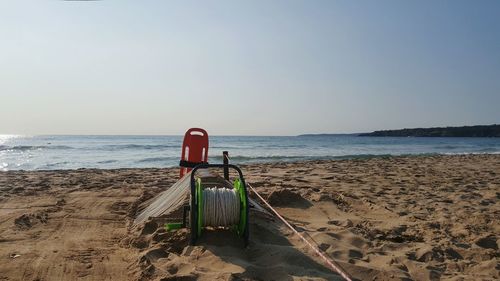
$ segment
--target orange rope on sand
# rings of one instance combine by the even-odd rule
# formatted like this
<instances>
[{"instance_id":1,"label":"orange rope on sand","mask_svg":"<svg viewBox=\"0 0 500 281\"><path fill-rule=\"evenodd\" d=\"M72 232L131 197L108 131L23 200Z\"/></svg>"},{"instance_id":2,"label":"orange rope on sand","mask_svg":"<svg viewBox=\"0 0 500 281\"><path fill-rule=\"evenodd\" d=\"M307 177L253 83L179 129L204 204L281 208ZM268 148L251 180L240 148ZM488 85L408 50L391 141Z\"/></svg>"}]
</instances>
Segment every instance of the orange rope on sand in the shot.
<instances>
[{"instance_id":1,"label":"orange rope on sand","mask_svg":"<svg viewBox=\"0 0 500 281\"><path fill-rule=\"evenodd\" d=\"M316 254L324 260L326 264L332 268L334 272L335 272L342 276L346 281L352 281L352 277L344 270L337 264L322 253L319 248L318 248L305 239L303 235L302 235L289 223L258 193L251 185L247 183L247 184L262 202L266 204L274 213L278 218L282 221L312 249L316 252Z\"/></svg>"}]
</instances>

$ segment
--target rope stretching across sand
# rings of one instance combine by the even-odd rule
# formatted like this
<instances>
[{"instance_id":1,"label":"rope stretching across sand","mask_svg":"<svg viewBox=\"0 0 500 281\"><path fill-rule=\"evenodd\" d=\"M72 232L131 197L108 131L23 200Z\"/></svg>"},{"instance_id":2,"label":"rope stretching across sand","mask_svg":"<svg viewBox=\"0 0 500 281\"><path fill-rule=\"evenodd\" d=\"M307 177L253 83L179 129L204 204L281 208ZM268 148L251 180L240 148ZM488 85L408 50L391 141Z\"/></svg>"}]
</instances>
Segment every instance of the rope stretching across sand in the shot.
<instances>
[{"instance_id":1,"label":"rope stretching across sand","mask_svg":"<svg viewBox=\"0 0 500 281\"><path fill-rule=\"evenodd\" d=\"M247 184L261 201L270 208L273 213L288 227L304 242L313 250L314 250L317 255L322 258L325 262L332 270L340 275L347 281L352 281L352 277L336 263L321 252L320 249L312 244L302 235L272 207L248 182Z\"/></svg>"}]
</instances>

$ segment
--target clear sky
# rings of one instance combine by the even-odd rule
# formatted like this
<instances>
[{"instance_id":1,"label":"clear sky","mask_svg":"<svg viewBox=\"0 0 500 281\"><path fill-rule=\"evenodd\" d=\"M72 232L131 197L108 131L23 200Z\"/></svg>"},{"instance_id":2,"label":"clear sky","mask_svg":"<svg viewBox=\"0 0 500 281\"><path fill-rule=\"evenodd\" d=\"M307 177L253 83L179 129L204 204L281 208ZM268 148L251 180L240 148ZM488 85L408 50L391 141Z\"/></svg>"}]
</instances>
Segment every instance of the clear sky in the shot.
<instances>
[{"instance_id":1,"label":"clear sky","mask_svg":"<svg viewBox=\"0 0 500 281\"><path fill-rule=\"evenodd\" d=\"M188 127L202 126L212 134L249 135L292 135L306 133L345 133L397 128L500 123L500 1L228 1L44 1L0 0L0 134L183 134Z\"/></svg>"}]
</instances>

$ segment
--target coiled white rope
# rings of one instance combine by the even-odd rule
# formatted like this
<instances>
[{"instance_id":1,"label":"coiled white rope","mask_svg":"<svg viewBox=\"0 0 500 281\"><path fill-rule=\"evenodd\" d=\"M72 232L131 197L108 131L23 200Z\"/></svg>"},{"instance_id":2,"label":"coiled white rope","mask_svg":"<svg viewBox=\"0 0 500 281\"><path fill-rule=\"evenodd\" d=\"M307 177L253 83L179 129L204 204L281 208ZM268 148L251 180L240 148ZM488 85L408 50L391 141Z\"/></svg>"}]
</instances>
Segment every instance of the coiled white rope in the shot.
<instances>
[{"instance_id":1,"label":"coiled white rope","mask_svg":"<svg viewBox=\"0 0 500 281\"><path fill-rule=\"evenodd\" d=\"M203 211L202 215L203 219L203 226L218 227L222 227L236 225L239 223L240 217L240 201L239 194L235 189L223 188L217 188L207 188L203 190Z\"/></svg>"}]
</instances>

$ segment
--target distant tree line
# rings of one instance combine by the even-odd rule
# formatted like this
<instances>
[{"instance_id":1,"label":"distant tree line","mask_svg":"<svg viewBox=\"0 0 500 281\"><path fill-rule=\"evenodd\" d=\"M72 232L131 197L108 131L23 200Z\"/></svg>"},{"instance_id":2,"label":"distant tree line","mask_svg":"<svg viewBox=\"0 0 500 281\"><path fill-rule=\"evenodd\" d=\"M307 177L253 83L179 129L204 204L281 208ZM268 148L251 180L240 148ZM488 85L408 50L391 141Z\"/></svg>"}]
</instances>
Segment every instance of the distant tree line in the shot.
<instances>
[{"instance_id":1,"label":"distant tree line","mask_svg":"<svg viewBox=\"0 0 500 281\"><path fill-rule=\"evenodd\" d=\"M500 125L495 124L493 125L463 126L461 127L445 127L423 128L406 129L394 130L386 130L376 131L369 133L363 133L358 136L375 136L398 137L500 137Z\"/></svg>"}]
</instances>

